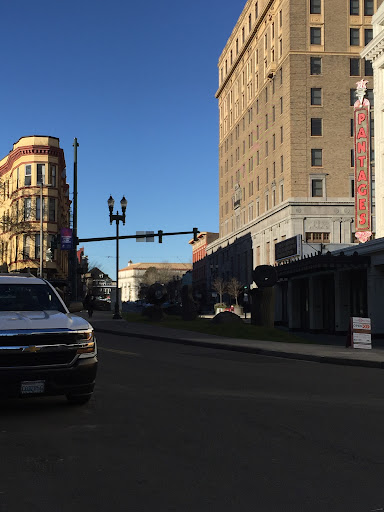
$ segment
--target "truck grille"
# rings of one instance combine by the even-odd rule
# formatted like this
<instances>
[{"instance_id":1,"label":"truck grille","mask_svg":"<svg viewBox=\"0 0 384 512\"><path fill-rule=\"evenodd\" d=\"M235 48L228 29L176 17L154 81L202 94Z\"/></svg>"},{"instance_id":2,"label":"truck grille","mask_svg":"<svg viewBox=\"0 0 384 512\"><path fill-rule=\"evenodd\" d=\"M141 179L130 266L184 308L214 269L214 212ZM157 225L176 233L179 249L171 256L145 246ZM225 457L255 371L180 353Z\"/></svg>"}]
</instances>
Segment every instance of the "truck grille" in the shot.
<instances>
[{"instance_id":1,"label":"truck grille","mask_svg":"<svg viewBox=\"0 0 384 512\"><path fill-rule=\"evenodd\" d=\"M67 351L55 352L22 353L0 354L0 368L23 367L53 366L60 365L69 365L74 359L76 355L76 350L65 350Z\"/></svg>"},{"instance_id":2,"label":"truck grille","mask_svg":"<svg viewBox=\"0 0 384 512\"><path fill-rule=\"evenodd\" d=\"M0 345L7 346L18 346L41 345L73 344L77 342L78 338L78 333L67 333L69 332L62 333L40 333L36 334L34 333L29 335L23 334L4 336L0 336Z\"/></svg>"}]
</instances>

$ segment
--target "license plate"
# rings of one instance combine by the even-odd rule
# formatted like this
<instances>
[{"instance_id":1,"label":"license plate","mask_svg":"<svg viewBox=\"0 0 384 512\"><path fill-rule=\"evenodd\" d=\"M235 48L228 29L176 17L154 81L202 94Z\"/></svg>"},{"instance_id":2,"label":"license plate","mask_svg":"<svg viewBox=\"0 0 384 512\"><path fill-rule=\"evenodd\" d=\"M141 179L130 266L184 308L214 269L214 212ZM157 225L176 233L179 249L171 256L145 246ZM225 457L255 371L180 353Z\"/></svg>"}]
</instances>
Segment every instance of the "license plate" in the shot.
<instances>
[{"instance_id":1,"label":"license plate","mask_svg":"<svg viewBox=\"0 0 384 512\"><path fill-rule=\"evenodd\" d=\"M44 393L45 389L45 381L24 381L22 382L21 383L21 394L39 394Z\"/></svg>"}]
</instances>

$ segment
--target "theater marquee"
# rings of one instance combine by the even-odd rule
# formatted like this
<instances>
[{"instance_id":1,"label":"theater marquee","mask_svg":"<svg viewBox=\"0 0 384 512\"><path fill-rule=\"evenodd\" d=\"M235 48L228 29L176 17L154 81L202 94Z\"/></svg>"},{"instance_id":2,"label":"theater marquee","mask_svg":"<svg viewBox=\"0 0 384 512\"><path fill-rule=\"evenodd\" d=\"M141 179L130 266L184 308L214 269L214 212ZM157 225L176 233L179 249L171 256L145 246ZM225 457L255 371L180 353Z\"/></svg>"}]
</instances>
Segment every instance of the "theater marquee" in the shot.
<instances>
[{"instance_id":1,"label":"theater marquee","mask_svg":"<svg viewBox=\"0 0 384 512\"><path fill-rule=\"evenodd\" d=\"M367 81L361 80L357 85L357 90L356 94L358 98L354 105L354 123L355 163L355 236L361 242L365 242L372 236L371 225L371 185L370 162L370 103L368 99L364 98Z\"/></svg>"}]
</instances>

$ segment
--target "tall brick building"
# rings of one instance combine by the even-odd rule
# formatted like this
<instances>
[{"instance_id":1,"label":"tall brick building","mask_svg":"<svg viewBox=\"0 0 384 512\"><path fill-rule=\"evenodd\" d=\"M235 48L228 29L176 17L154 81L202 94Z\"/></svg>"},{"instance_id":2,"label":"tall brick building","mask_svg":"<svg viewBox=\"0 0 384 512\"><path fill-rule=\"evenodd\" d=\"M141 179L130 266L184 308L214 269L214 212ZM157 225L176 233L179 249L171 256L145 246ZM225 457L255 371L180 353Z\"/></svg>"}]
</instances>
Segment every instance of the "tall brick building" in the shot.
<instances>
[{"instance_id":1,"label":"tall brick building","mask_svg":"<svg viewBox=\"0 0 384 512\"><path fill-rule=\"evenodd\" d=\"M373 104L373 80L371 63L360 58L360 52L372 37L372 16L383 0L248 0L219 59L219 87L216 94L219 110L219 238L208 246L207 253L224 276L235 275L245 283L251 283L251 269L260 264L275 264L274 246L277 242L301 234L304 245L328 244L357 242L354 236L354 189L353 110L356 82L364 78L368 80L368 96Z\"/></svg>"}]
</instances>

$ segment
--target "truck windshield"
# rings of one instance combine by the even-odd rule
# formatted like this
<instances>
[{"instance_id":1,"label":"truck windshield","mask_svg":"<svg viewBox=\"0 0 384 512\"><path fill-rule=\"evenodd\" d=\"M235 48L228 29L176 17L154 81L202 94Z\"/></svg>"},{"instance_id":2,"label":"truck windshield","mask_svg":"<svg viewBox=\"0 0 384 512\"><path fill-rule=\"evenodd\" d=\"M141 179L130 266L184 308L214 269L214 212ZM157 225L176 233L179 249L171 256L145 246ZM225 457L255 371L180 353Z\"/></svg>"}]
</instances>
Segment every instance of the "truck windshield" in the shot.
<instances>
[{"instance_id":1,"label":"truck windshield","mask_svg":"<svg viewBox=\"0 0 384 512\"><path fill-rule=\"evenodd\" d=\"M56 310L64 313L66 312L61 302L51 288L45 284L0 284L0 311L33 311Z\"/></svg>"}]
</instances>

